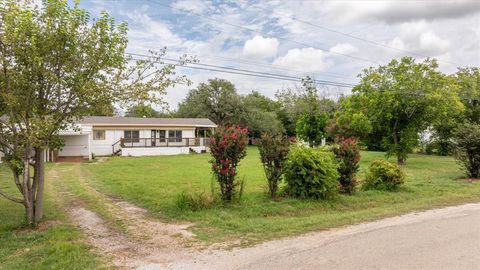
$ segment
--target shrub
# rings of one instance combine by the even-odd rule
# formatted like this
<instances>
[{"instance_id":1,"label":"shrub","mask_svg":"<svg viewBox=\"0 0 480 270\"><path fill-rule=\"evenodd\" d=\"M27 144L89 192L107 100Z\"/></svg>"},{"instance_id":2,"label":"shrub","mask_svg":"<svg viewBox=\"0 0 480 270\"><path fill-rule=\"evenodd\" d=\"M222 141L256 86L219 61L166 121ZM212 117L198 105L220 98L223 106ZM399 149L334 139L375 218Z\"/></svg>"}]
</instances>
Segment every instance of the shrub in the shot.
<instances>
[{"instance_id":1,"label":"shrub","mask_svg":"<svg viewBox=\"0 0 480 270\"><path fill-rule=\"evenodd\" d=\"M358 140L353 138L345 138L339 137L337 140L337 145L333 149L333 151L339 164L338 171L340 175L339 179L340 185L340 192L350 194L354 192L357 184L356 178L356 174L359 168L360 155L360 151L358 145Z\"/></svg>"},{"instance_id":2,"label":"shrub","mask_svg":"<svg viewBox=\"0 0 480 270\"><path fill-rule=\"evenodd\" d=\"M234 198L236 188L242 184L236 180L237 176L237 166L241 159L245 157L246 153L246 146L248 142L247 133L248 135L248 130L239 126L231 126L229 127L219 127L212 136L210 142L210 147L212 158L211 162L214 175L220 186L221 196L222 200L229 202Z\"/></svg>"},{"instance_id":3,"label":"shrub","mask_svg":"<svg viewBox=\"0 0 480 270\"><path fill-rule=\"evenodd\" d=\"M338 166L332 153L321 148L308 148L304 146L296 146L291 149L286 162L285 167L286 193L292 196L302 198L307 198L324 199L334 196L338 191L338 180L339 174L337 170Z\"/></svg>"},{"instance_id":4,"label":"shrub","mask_svg":"<svg viewBox=\"0 0 480 270\"><path fill-rule=\"evenodd\" d=\"M455 141L454 146L455 157L460 163L467 173L468 177L475 178L480 178L480 124L464 124L457 129L454 134Z\"/></svg>"},{"instance_id":5,"label":"shrub","mask_svg":"<svg viewBox=\"0 0 480 270\"><path fill-rule=\"evenodd\" d=\"M376 160L372 162L366 175L365 183L363 185L363 189L368 190L374 189L381 190L387 190L391 191L396 189L403 184L405 179L405 175L398 165L389 162L385 160Z\"/></svg>"},{"instance_id":6,"label":"shrub","mask_svg":"<svg viewBox=\"0 0 480 270\"><path fill-rule=\"evenodd\" d=\"M269 194L273 198L275 198L277 193L278 187L283 175L284 163L287 157L289 150L289 140L285 137L281 135L271 135L264 133L258 141L258 145L260 154L260 158L263 166L268 183Z\"/></svg>"}]
</instances>

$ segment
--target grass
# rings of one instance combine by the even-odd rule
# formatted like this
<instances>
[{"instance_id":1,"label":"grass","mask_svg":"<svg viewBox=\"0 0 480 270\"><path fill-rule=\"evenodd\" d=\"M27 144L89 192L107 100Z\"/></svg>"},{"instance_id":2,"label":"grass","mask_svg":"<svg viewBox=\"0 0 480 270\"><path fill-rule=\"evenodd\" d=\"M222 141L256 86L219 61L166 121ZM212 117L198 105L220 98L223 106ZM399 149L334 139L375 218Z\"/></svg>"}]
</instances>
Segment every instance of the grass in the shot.
<instances>
[{"instance_id":1,"label":"grass","mask_svg":"<svg viewBox=\"0 0 480 270\"><path fill-rule=\"evenodd\" d=\"M371 220L412 211L480 200L480 182L472 183L459 180L463 175L454 160L450 157L411 155L405 168L407 179L406 185L396 192L376 191L360 191L351 196L345 195L326 201L300 200L285 198L278 201L271 201L266 195L266 183L257 148L248 148L248 155L241 163L239 170L241 178L247 182L241 203L224 206L216 204L212 207L195 211L186 211L178 208L176 202L181 194L210 194L212 180L208 154L129 158L116 157L94 164L82 164L82 170L91 185L97 189L112 196L123 198L149 210L152 215L169 220L186 220L196 223L194 230L200 239L211 242L238 239L251 243L281 237ZM377 152L362 152L360 179L372 160L384 158L384 154Z\"/></svg>"},{"instance_id":2,"label":"grass","mask_svg":"<svg viewBox=\"0 0 480 270\"><path fill-rule=\"evenodd\" d=\"M45 219L38 228L32 229L25 227L23 206L0 198L0 269L4 270L9 269L85 269L105 269L103 261L95 257L88 246L84 243L84 238L78 229L67 222L64 210L53 196L51 185L47 180L45 204ZM13 182L8 171L4 166L0 166L0 187L7 190L12 194L17 194L18 192L13 186Z\"/></svg>"}]
</instances>

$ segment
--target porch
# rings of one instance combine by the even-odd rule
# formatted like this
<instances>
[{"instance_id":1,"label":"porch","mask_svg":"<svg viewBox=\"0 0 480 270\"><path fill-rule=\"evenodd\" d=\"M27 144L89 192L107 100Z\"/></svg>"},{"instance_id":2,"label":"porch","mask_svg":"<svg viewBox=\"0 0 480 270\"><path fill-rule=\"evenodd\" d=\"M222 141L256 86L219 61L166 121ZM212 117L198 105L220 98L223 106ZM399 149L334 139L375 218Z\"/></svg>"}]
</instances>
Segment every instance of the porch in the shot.
<instances>
[{"instance_id":1,"label":"porch","mask_svg":"<svg viewBox=\"0 0 480 270\"><path fill-rule=\"evenodd\" d=\"M172 154L189 153L191 150L199 153L206 151L209 145L209 138L205 137L187 138L158 138L152 137L150 138L122 138L112 145L112 153L116 154L136 156L145 155L153 155ZM138 150L140 149L149 149L147 150Z\"/></svg>"}]
</instances>

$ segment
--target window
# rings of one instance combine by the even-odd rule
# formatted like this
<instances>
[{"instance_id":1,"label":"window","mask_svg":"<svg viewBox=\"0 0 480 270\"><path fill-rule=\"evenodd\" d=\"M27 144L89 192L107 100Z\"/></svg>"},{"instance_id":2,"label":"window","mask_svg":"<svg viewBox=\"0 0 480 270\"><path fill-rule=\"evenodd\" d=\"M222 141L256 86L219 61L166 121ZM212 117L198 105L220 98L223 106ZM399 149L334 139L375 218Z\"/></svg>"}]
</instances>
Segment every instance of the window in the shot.
<instances>
[{"instance_id":1,"label":"window","mask_svg":"<svg viewBox=\"0 0 480 270\"><path fill-rule=\"evenodd\" d=\"M182 142L182 130L169 130L169 142Z\"/></svg>"},{"instance_id":2,"label":"window","mask_svg":"<svg viewBox=\"0 0 480 270\"><path fill-rule=\"evenodd\" d=\"M93 130L93 140L105 140L105 130Z\"/></svg>"},{"instance_id":3,"label":"window","mask_svg":"<svg viewBox=\"0 0 480 270\"><path fill-rule=\"evenodd\" d=\"M124 136L125 142L139 142L139 130L125 130L124 132Z\"/></svg>"}]
</instances>

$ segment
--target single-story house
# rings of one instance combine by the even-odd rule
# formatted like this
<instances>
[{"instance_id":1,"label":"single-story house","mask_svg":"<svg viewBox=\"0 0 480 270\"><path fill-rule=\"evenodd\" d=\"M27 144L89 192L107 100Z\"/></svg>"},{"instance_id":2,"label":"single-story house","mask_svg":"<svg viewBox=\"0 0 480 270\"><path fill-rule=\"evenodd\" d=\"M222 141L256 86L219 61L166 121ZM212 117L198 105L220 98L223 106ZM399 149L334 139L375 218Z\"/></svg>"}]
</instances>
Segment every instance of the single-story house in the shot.
<instances>
[{"instance_id":1,"label":"single-story house","mask_svg":"<svg viewBox=\"0 0 480 270\"><path fill-rule=\"evenodd\" d=\"M75 158L90 159L94 156L107 156L111 155L134 156L163 155L170 155L186 153L193 151L200 153L208 150L208 136L217 125L207 118L144 118L122 117L86 117L76 123L74 129L61 131L59 135L63 138L65 145L61 150L48 152L47 161L53 161L64 158L68 159Z\"/></svg>"}]
</instances>

